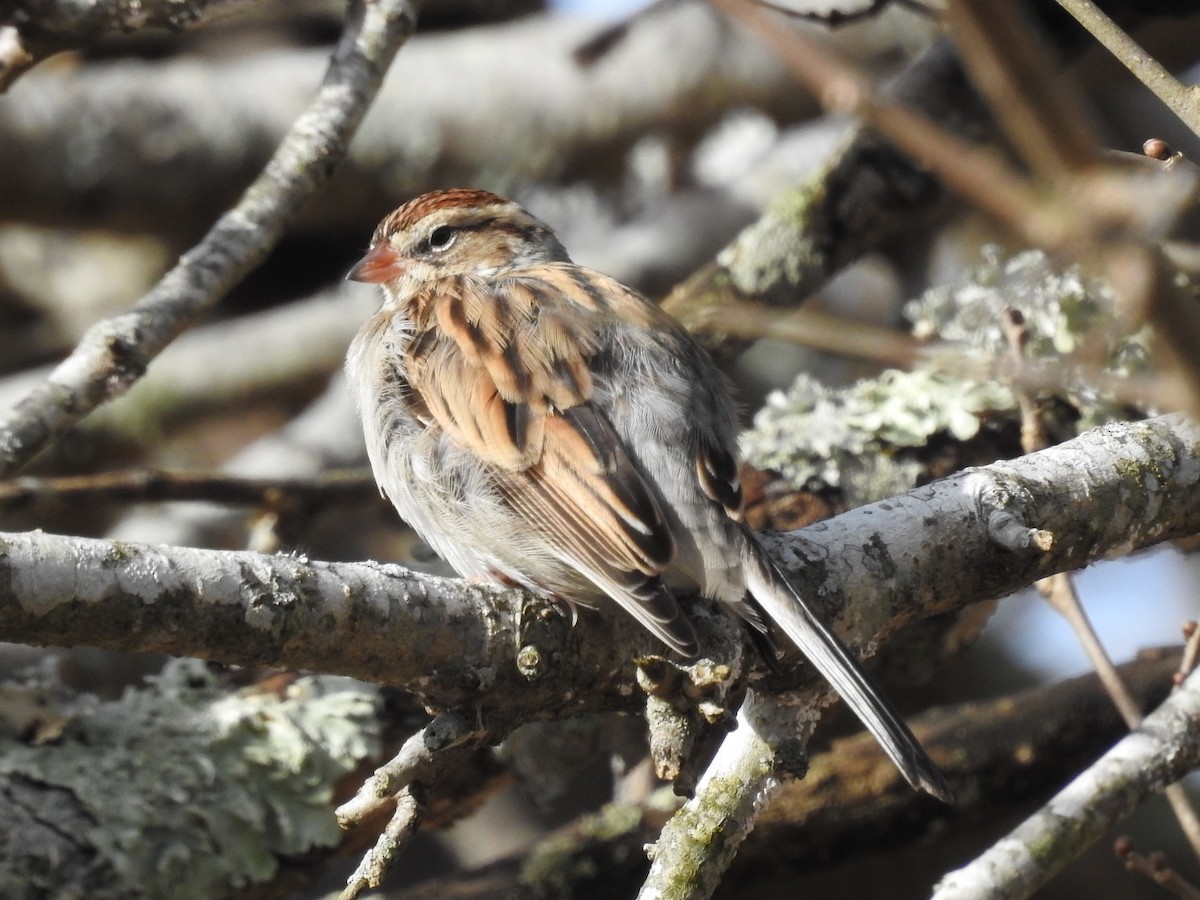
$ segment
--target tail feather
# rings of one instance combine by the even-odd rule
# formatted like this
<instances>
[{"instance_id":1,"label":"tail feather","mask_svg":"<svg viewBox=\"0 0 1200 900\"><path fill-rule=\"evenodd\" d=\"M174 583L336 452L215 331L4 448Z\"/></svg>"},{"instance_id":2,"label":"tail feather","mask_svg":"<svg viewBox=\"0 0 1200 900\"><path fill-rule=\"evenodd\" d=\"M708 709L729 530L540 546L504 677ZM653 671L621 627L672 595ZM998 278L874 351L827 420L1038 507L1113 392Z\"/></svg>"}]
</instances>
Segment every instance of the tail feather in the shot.
<instances>
[{"instance_id":1,"label":"tail feather","mask_svg":"<svg viewBox=\"0 0 1200 900\"><path fill-rule=\"evenodd\" d=\"M749 536L743 561L746 584L750 592L771 620L782 629L845 701L875 738L914 789L923 789L944 802L952 803L952 795L941 774L898 713L871 682L844 645L814 614L805 602L783 577L757 540Z\"/></svg>"}]
</instances>

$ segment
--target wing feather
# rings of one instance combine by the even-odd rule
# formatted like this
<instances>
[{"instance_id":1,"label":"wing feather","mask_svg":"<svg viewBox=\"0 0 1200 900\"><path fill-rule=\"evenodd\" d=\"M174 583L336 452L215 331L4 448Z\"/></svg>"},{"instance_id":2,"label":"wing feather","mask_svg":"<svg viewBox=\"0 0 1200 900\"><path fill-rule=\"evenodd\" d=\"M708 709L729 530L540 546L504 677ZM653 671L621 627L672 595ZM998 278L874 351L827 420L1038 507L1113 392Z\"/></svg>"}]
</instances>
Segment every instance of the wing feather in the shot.
<instances>
[{"instance_id":1,"label":"wing feather","mask_svg":"<svg viewBox=\"0 0 1200 900\"><path fill-rule=\"evenodd\" d=\"M600 346L599 331L610 319L609 311L598 307L605 291L547 266L544 278L531 266L520 278L489 282L459 278L437 287L423 306L447 339L412 343L406 370L435 423L493 467L495 483L515 514L541 537L550 552L632 613L643 625L676 650L692 656L696 650L695 634L660 577L675 555L675 543L657 492L636 467L614 426L592 401L593 381L590 362Z\"/></svg>"}]
</instances>

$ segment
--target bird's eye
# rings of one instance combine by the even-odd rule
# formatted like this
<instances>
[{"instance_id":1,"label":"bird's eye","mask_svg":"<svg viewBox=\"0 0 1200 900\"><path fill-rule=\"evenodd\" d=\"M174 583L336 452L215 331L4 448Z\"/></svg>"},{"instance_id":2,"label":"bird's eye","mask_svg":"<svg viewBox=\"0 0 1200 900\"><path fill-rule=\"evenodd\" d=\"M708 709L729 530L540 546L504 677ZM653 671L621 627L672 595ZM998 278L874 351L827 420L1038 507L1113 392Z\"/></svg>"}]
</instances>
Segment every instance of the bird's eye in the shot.
<instances>
[{"instance_id":1,"label":"bird's eye","mask_svg":"<svg viewBox=\"0 0 1200 900\"><path fill-rule=\"evenodd\" d=\"M432 231L428 238L428 245L431 250L440 251L447 249L453 243L455 235L455 230L448 226L439 226Z\"/></svg>"}]
</instances>

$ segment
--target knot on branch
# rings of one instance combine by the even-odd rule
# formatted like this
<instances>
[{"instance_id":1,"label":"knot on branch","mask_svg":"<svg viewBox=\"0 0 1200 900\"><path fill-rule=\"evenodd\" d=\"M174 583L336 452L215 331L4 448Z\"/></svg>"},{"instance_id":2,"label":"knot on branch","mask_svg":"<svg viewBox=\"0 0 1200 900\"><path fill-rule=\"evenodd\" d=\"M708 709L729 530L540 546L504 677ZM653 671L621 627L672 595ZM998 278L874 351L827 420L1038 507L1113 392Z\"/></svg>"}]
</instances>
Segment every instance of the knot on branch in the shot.
<instances>
[{"instance_id":1,"label":"knot on branch","mask_svg":"<svg viewBox=\"0 0 1200 900\"><path fill-rule=\"evenodd\" d=\"M1053 532L1031 526L1025 519L1024 491L1014 484L1003 483L995 474L977 471L969 473L962 483L963 489L973 496L979 518L985 525L989 538L1001 547L1016 552L1032 549L1040 553L1050 552L1056 544Z\"/></svg>"},{"instance_id":2,"label":"knot on branch","mask_svg":"<svg viewBox=\"0 0 1200 900\"><path fill-rule=\"evenodd\" d=\"M658 777L673 783L677 793L690 794L721 738L736 726L736 712L746 691L743 668L703 658L690 665L678 664L656 656L638 660L637 681L647 695L645 715L649 732L650 752Z\"/></svg>"}]
</instances>

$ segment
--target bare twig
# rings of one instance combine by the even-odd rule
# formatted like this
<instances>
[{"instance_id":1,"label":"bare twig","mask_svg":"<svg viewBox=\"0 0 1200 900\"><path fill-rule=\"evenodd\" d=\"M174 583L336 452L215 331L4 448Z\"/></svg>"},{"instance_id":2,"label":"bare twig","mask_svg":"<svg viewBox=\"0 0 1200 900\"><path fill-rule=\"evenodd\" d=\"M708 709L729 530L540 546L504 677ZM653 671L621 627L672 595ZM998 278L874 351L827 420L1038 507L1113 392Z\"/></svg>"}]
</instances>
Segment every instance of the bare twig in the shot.
<instances>
[{"instance_id":1,"label":"bare twig","mask_svg":"<svg viewBox=\"0 0 1200 900\"><path fill-rule=\"evenodd\" d=\"M406 786L399 793L394 814L373 848L365 854L359 865L349 879L347 886L339 895L339 900L354 900L366 889L378 887L391 863L416 832L425 811L424 792L413 786Z\"/></svg>"},{"instance_id":2,"label":"bare twig","mask_svg":"<svg viewBox=\"0 0 1200 900\"><path fill-rule=\"evenodd\" d=\"M1036 583L1036 587L1051 606L1066 619L1086 653L1113 703L1130 729L1136 729L1143 719L1142 710L1121 677L1088 616L1069 573L1058 573ZM1034 453L1048 446L1048 438L1043 420L1031 393L1021 386L1018 377L1014 383L1022 418L1022 448L1027 453ZM1180 784L1170 784L1164 791L1181 829L1196 854L1200 858L1200 821L1185 789ZM1009 343L1015 369L1019 375L1026 362L1025 351L1029 336L1018 311L1009 308L1001 323Z\"/></svg>"},{"instance_id":3,"label":"bare twig","mask_svg":"<svg viewBox=\"0 0 1200 900\"><path fill-rule=\"evenodd\" d=\"M1033 243L1061 242L1064 226L1053 210L1046 209L1028 179L1017 174L994 154L945 131L921 114L878 94L865 74L819 46L797 31L781 29L769 14L735 0L711 0L725 14L747 26L781 58L830 111L859 117L916 159L934 169L948 185L1011 228L1032 238Z\"/></svg>"},{"instance_id":4,"label":"bare twig","mask_svg":"<svg viewBox=\"0 0 1200 900\"><path fill-rule=\"evenodd\" d=\"M919 358L927 346L900 330L844 318L809 308L802 308L788 314L760 304L742 302L722 311L720 327L726 334L749 338L771 338L856 359L866 360L884 366L909 370Z\"/></svg>"},{"instance_id":5,"label":"bare twig","mask_svg":"<svg viewBox=\"0 0 1200 900\"><path fill-rule=\"evenodd\" d=\"M1158 852L1147 855L1137 852L1132 840L1126 836L1119 836L1114 843L1114 853L1124 864L1128 871L1142 874L1164 889L1182 900L1200 900L1200 890L1193 886L1169 865L1165 854Z\"/></svg>"},{"instance_id":6,"label":"bare twig","mask_svg":"<svg viewBox=\"0 0 1200 900\"><path fill-rule=\"evenodd\" d=\"M128 313L104 321L90 329L74 352L34 391L0 419L0 474L12 474L98 405L125 392L143 374L150 360L220 298L267 255L301 205L329 178L379 86L391 58L415 26L415 14L410 0L360 0L351 4L343 36L333 52L325 80L307 110L298 118L270 162L234 208L221 217L206 236Z\"/></svg>"},{"instance_id":7,"label":"bare twig","mask_svg":"<svg viewBox=\"0 0 1200 900\"><path fill-rule=\"evenodd\" d=\"M964 63L986 94L1007 135L1039 177L1039 188L1052 206L1059 206L1076 235L1065 234L1042 246L1071 255L1109 283L1119 301L1116 311L1123 324L1133 330L1145 320L1154 328L1162 380L1175 383L1172 407L1200 411L1200 365L1196 360L1200 329L1191 313L1192 301L1179 289L1173 269L1156 242L1183 208L1179 201L1192 197L1196 183L1183 172L1162 168L1160 181L1145 182L1136 169L1124 170L1114 157L1104 164L1097 141L1084 117L1085 103L1057 73L1041 46L1041 35L1024 20L1019 7L976 0L955 0L948 9L948 20L963 52ZM1182 193L1176 198L1163 197L1162 209L1175 208L1164 220L1146 215L1148 201L1142 192L1168 186Z\"/></svg>"},{"instance_id":8,"label":"bare twig","mask_svg":"<svg viewBox=\"0 0 1200 900\"><path fill-rule=\"evenodd\" d=\"M817 95L828 108L855 114L930 168L951 187L1024 240L1075 257L1103 275L1121 301L1119 311L1128 323L1148 321L1154 326L1164 378L1175 385L1173 407L1200 411L1200 324L1190 312L1192 304L1176 282L1161 249L1151 242L1173 221L1195 189L1194 180L1181 170L1163 170L1155 176L1101 164L1097 147L1088 148L1089 134L1059 89L1046 92L1059 99L1021 104L1027 113L1005 123L1022 133L1008 136L1035 157L1035 171L1064 173L1062 178L1034 180L1023 175L995 155L958 138L911 110L878 96L862 73L815 47L801 35L779 28L758 9L732 0L712 0L723 11L752 28ZM1022 79L1048 69L1031 54L1022 54L1024 68L1009 72L1003 65L1012 36L1029 31L1012 8L979 0L955 0L952 20L967 43L965 61L983 71L992 96L999 101L1022 93ZM1061 149L1053 146L1063 129L1070 138ZM1147 201L1147 191L1158 191L1161 202ZM1037 46L1033 33L1021 45Z\"/></svg>"},{"instance_id":9,"label":"bare twig","mask_svg":"<svg viewBox=\"0 0 1200 900\"><path fill-rule=\"evenodd\" d=\"M1176 683L1181 684L1196 667L1198 658L1200 658L1200 626L1194 621L1189 621L1184 624L1183 632L1185 639L1185 653L1176 677Z\"/></svg>"},{"instance_id":10,"label":"bare twig","mask_svg":"<svg viewBox=\"0 0 1200 900\"><path fill-rule=\"evenodd\" d=\"M1030 335L1022 313L1018 310L1008 307L1002 316L1001 325L1009 345L1014 371L1011 385L1018 402L1021 418L1021 440L1023 452L1030 453L1045 448L1049 443L1044 420L1039 411L1033 392L1023 377L1027 368L1026 350Z\"/></svg>"},{"instance_id":11,"label":"bare twig","mask_svg":"<svg viewBox=\"0 0 1200 900\"><path fill-rule=\"evenodd\" d=\"M1200 87L1183 85L1170 72L1142 48L1110 18L1090 0L1058 0L1059 4L1069 13L1102 44L1136 77L1169 108L1195 135L1200 136Z\"/></svg>"},{"instance_id":12,"label":"bare twig","mask_svg":"<svg viewBox=\"0 0 1200 900\"><path fill-rule=\"evenodd\" d=\"M87 475L54 477L23 477L0 482L0 513L31 504L46 502L109 502L126 503L186 501L244 505L273 505L283 502L315 503L360 502L377 494L377 486L369 471L327 471L307 478L251 478L220 472L184 472L147 469L136 469Z\"/></svg>"},{"instance_id":13,"label":"bare twig","mask_svg":"<svg viewBox=\"0 0 1200 900\"><path fill-rule=\"evenodd\" d=\"M408 739L392 759L378 768L360 787L354 797L339 806L336 813L340 825L344 828L350 827L389 803L395 801L397 794L418 778L421 771L429 766L437 754L482 735L472 729L467 720L459 713L445 712L437 714L431 722Z\"/></svg>"},{"instance_id":14,"label":"bare twig","mask_svg":"<svg viewBox=\"0 0 1200 900\"><path fill-rule=\"evenodd\" d=\"M283 427L252 442L223 464L222 471L227 475L250 479L294 479L299 481L318 478L322 472L363 467L367 464L361 431L343 377L335 376L321 395ZM180 546L212 546L218 535L229 528L233 519L242 520L227 510L210 506L174 505L150 511L135 508L128 512L112 527L108 535L111 539L173 544Z\"/></svg>"},{"instance_id":15,"label":"bare twig","mask_svg":"<svg viewBox=\"0 0 1200 900\"><path fill-rule=\"evenodd\" d=\"M1143 720L1142 710L1121 678L1087 615L1070 575L1066 573L1060 573L1038 582L1037 586L1051 606L1066 619L1081 644L1114 704L1131 730L1136 729ZM1185 789L1179 784L1169 784L1163 790L1184 836L1191 846L1194 854L1200 859L1200 820Z\"/></svg>"},{"instance_id":16,"label":"bare twig","mask_svg":"<svg viewBox=\"0 0 1200 900\"><path fill-rule=\"evenodd\" d=\"M1075 175L1100 160L1099 141L1082 112L1088 107L1080 92L1050 64L1051 55L1041 34L1027 21L1020 8L1011 4L994 4L955 0L946 7L946 20L974 84L987 99L991 111L1038 178L1047 181Z\"/></svg>"},{"instance_id":17,"label":"bare twig","mask_svg":"<svg viewBox=\"0 0 1200 900\"><path fill-rule=\"evenodd\" d=\"M1137 729L1074 780L1041 809L969 865L946 875L934 891L934 900L998 900L1027 897L1091 843L1135 809L1147 796L1178 780L1200 762L1200 674L1194 674Z\"/></svg>"}]
</instances>

